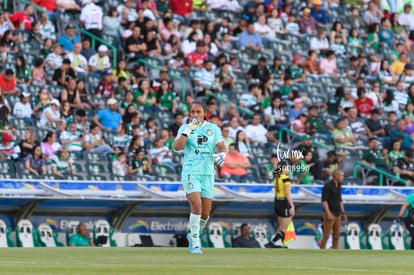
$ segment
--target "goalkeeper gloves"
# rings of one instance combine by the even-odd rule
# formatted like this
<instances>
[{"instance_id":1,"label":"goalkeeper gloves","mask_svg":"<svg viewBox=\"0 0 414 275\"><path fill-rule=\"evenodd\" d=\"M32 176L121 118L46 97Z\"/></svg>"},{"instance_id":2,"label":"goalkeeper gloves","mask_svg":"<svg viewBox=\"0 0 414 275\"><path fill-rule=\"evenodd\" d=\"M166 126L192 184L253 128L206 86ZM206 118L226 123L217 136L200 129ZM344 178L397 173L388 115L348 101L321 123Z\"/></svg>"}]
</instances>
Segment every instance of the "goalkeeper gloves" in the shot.
<instances>
[{"instance_id":1,"label":"goalkeeper gloves","mask_svg":"<svg viewBox=\"0 0 414 275\"><path fill-rule=\"evenodd\" d=\"M184 135L187 136L195 129L200 126L200 121L199 123L198 119L194 118L188 125L186 129L183 132Z\"/></svg>"},{"instance_id":2,"label":"goalkeeper gloves","mask_svg":"<svg viewBox=\"0 0 414 275\"><path fill-rule=\"evenodd\" d=\"M225 160L226 154L225 152L221 152L219 153L214 155L215 157L215 162L218 166L222 167L220 166L223 166Z\"/></svg>"}]
</instances>

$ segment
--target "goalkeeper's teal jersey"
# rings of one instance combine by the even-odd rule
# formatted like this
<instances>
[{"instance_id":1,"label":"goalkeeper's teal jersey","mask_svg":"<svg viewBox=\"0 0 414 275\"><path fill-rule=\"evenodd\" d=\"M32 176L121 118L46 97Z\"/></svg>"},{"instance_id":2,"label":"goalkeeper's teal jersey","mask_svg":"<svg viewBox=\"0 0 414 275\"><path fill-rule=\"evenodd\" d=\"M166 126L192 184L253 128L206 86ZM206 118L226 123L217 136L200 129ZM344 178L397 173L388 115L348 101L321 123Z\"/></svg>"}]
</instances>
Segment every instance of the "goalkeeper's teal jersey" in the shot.
<instances>
[{"instance_id":1,"label":"goalkeeper's teal jersey","mask_svg":"<svg viewBox=\"0 0 414 275\"><path fill-rule=\"evenodd\" d=\"M219 142L224 141L218 126L206 121L203 124L191 132L187 139L184 150L184 165L182 171L182 175L213 175L214 171L214 156L216 144ZM182 132L189 126L187 124L180 126L177 136L181 136Z\"/></svg>"}]
</instances>

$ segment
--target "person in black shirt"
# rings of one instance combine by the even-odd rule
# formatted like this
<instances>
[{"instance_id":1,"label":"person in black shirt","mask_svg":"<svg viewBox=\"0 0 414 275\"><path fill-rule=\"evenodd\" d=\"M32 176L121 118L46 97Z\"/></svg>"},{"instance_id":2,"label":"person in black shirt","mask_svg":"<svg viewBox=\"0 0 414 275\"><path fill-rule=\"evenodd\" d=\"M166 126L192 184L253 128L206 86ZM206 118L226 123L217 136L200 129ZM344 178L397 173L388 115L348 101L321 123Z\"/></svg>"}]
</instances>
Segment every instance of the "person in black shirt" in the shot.
<instances>
[{"instance_id":1,"label":"person in black shirt","mask_svg":"<svg viewBox=\"0 0 414 275\"><path fill-rule=\"evenodd\" d=\"M172 136L175 137L177 136L178 129L182 126L183 122L183 115L180 113L178 113L174 115L174 123L172 124L168 127L171 131L172 132Z\"/></svg>"},{"instance_id":2,"label":"person in black shirt","mask_svg":"<svg viewBox=\"0 0 414 275\"><path fill-rule=\"evenodd\" d=\"M61 67L55 70L53 76L53 81L55 81L60 85L65 86L68 84L68 80L71 79L76 79L76 74L74 70L71 66L71 61L67 58L65 58L62 62L62 63Z\"/></svg>"},{"instance_id":3,"label":"person in black shirt","mask_svg":"<svg viewBox=\"0 0 414 275\"><path fill-rule=\"evenodd\" d=\"M249 70L247 74L248 80L257 80L263 84L273 78L273 77L270 72L266 65L267 59L264 57L260 57L257 65L253 65Z\"/></svg>"},{"instance_id":4,"label":"person in black shirt","mask_svg":"<svg viewBox=\"0 0 414 275\"><path fill-rule=\"evenodd\" d=\"M333 240L332 249L337 249L340 235L340 229L342 219L345 223L347 220L347 216L345 215L345 211L341 193L341 185L344 179L344 172L338 169L334 171L332 180L325 184L322 190L323 221L324 231L323 238L321 242L320 249L325 249L327 242L332 231Z\"/></svg>"},{"instance_id":5,"label":"person in black shirt","mask_svg":"<svg viewBox=\"0 0 414 275\"><path fill-rule=\"evenodd\" d=\"M232 241L232 247L243 248L260 248L260 244L254 239L249 236L249 228L248 224L244 224L246 223L242 224L240 228L241 230L241 236L240 236L236 238Z\"/></svg>"}]
</instances>

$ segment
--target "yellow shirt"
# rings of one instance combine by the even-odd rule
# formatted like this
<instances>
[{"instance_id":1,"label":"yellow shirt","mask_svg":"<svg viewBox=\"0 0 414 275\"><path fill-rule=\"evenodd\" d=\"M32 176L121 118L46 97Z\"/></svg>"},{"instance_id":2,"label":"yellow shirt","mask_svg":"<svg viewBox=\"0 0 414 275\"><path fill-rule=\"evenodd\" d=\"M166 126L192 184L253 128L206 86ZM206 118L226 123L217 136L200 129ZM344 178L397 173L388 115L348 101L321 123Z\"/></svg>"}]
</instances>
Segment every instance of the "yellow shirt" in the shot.
<instances>
[{"instance_id":1,"label":"yellow shirt","mask_svg":"<svg viewBox=\"0 0 414 275\"><path fill-rule=\"evenodd\" d=\"M286 187L287 185L290 191L291 185L291 184L289 176L285 174L281 174L276 183L276 179L274 182L275 193L277 198L286 198L285 186Z\"/></svg>"},{"instance_id":2,"label":"yellow shirt","mask_svg":"<svg viewBox=\"0 0 414 275\"><path fill-rule=\"evenodd\" d=\"M406 63L399 61L395 61L395 63L394 61L390 67L390 70L396 74L396 75L400 75L403 74L405 66Z\"/></svg>"}]
</instances>

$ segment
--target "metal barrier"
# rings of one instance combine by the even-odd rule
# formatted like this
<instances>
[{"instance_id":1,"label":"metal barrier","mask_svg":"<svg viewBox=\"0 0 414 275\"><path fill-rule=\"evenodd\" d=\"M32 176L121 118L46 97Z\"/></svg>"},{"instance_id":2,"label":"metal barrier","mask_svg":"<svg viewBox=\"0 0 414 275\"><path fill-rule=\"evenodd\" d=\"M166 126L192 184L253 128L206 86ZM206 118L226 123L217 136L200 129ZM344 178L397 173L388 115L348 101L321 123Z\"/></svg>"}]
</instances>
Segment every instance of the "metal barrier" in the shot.
<instances>
[{"instance_id":1,"label":"metal barrier","mask_svg":"<svg viewBox=\"0 0 414 275\"><path fill-rule=\"evenodd\" d=\"M405 186L409 186L408 182L407 181L396 176L392 174L386 172L375 167L369 165L360 161L356 161L353 166L353 176L356 177L357 175L357 171L358 167L361 167L377 173L379 174L379 186L383 186L384 184L384 177L391 179L404 184Z\"/></svg>"}]
</instances>

